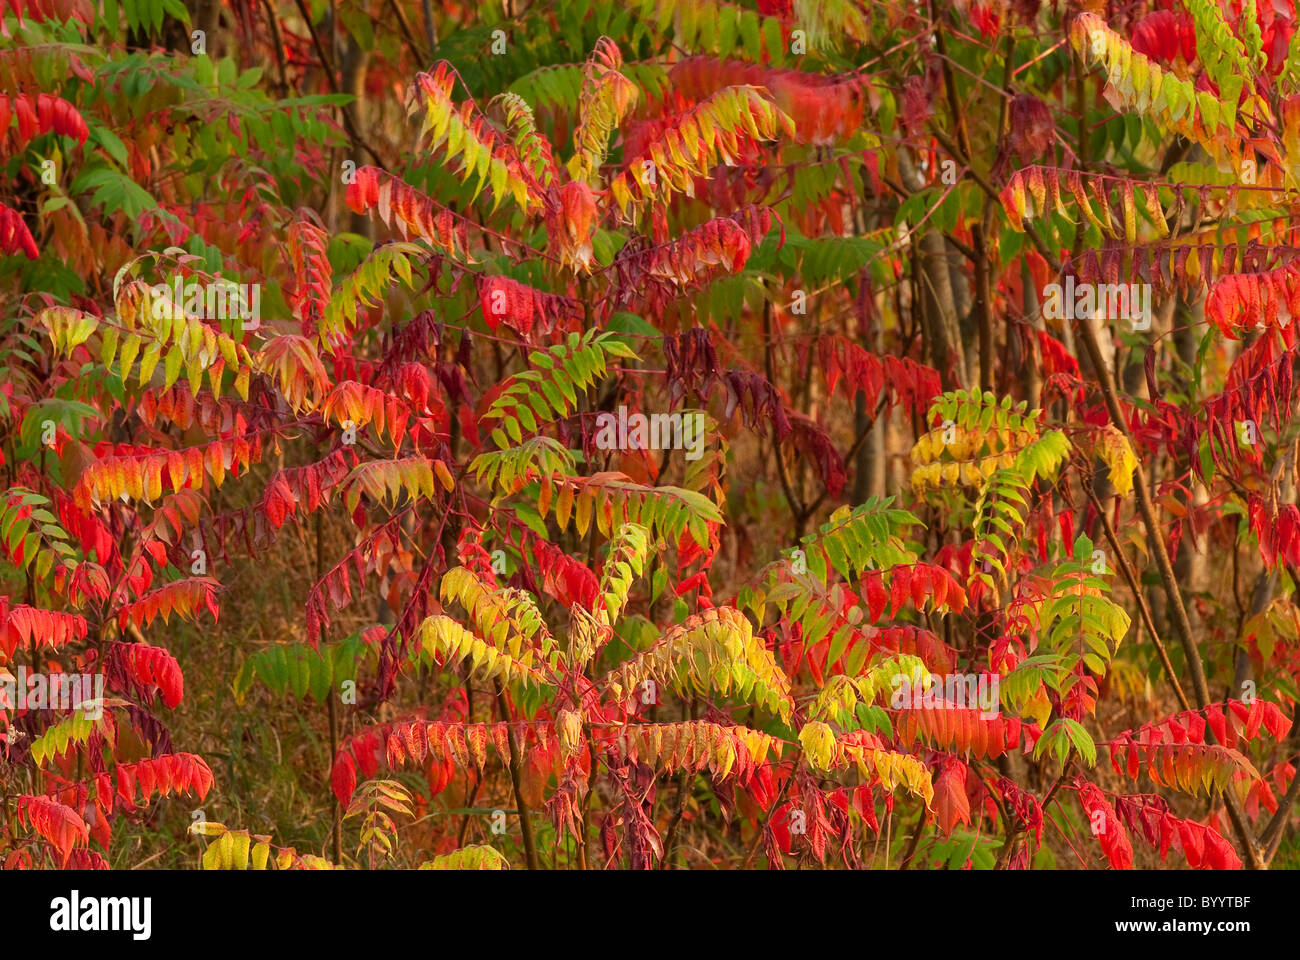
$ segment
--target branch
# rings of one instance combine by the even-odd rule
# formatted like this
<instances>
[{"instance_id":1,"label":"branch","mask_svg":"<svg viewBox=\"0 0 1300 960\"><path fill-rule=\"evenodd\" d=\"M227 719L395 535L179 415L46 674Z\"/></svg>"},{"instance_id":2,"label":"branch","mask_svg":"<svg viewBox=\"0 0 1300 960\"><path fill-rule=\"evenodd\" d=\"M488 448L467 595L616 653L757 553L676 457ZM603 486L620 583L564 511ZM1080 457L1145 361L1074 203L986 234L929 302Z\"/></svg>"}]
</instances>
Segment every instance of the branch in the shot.
<instances>
[{"instance_id":1,"label":"branch","mask_svg":"<svg viewBox=\"0 0 1300 960\"><path fill-rule=\"evenodd\" d=\"M807 517L807 508L796 496L792 487L776 436L774 427L773 436L773 452L781 485L794 519L796 538L802 534L802 529ZM765 345L765 370L768 381L776 388L773 351L773 340L771 332L772 305L770 298L765 300L763 315L763 330Z\"/></svg>"},{"instance_id":2,"label":"branch","mask_svg":"<svg viewBox=\"0 0 1300 960\"><path fill-rule=\"evenodd\" d=\"M537 858L529 816L529 811L522 794L520 769L521 759L512 733L508 731L506 737L510 756L509 771L521 827L521 833L527 867L535 872L538 868ZM507 723L513 723L513 716L510 710L504 689L498 679L494 680L497 696Z\"/></svg>"},{"instance_id":3,"label":"branch","mask_svg":"<svg viewBox=\"0 0 1300 960\"><path fill-rule=\"evenodd\" d=\"M315 49L324 69L331 90L336 94L341 93L332 58L328 57L303 0L295 0L296 5L308 28ZM353 146L358 146L365 150L379 166L386 168L384 160L357 132L347 111L338 110Z\"/></svg>"},{"instance_id":4,"label":"branch","mask_svg":"<svg viewBox=\"0 0 1300 960\"><path fill-rule=\"evenodd\" d=\"M1128 559L1121 549L1108 516L1096 496L1090 483L1081 484L1100 517L1105 535L1129 586L1137 601L1140 614L1159 656L1167 676L1183 711L1191 710L1190 704L1178 680L1170 659L1156 629L1153 618L1144 594Z\"/></svg>"}]
</instances>

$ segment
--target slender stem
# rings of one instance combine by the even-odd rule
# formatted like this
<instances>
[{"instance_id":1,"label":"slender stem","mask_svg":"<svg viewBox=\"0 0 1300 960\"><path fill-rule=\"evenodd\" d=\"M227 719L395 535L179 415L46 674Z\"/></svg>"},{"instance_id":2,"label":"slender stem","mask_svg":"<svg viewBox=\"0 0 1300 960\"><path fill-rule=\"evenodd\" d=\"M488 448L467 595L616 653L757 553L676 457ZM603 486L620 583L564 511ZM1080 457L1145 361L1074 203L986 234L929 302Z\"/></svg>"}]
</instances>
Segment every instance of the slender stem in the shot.
<instances>
[{"instance_id":1,"label":"slender stem","mask_svg":"<svg viewBox=\"0 0 1300 960\"><path fill-rule=\"evenodd\" d=\"M427 65L429 60L429 54L422 49L398 0L389 0L389 5L393 11L404 36L419 59L422 66Z\"/></svg>"},{"instance_id":2,"label":"slender stem","mask_svg":"<svg viewBox=\"0 0 1300 960\"><path fill-rule=\"evenodd\" d=\"M972 225L972 249L969 255L974 268L978 341L979 381L981 390L991 390L993 386L992 367L992 283L990 266L988 261L986 238L991 229L991 221L994 199L986 197L980 223ZM969 168L973 153L963 111L959 101L943 29L937 29L935 34L949 107L955 123L964 165ZM1013 76L1014 50L1014 37L1008 34L1004 56L1003 90L1009 87ZM997 156L1001 154L1006 127L1008 99L1004 96L1000 100L998 126ZM935 16L931 5L931 17Z\"/></svg>"},{"instance_id":3,"label":"slender stem","mask_svg":"<svg viewBox=\"0 0 1300 960\"><path fill-rule=\"evenodd\" d=\"M330 87L333 93L340 93L339 82L335 72L334 61L327 54L313 23L303 0L295 0L298 9L307 26ZM353 144L362 148L381 166L385 165L383 160L375 150L360 135L353 125L349 112L340 108L338 112Z\"/></svg>"},{"instance_id":4,"label":"slender stem","mask_svg":"<svg viewBox=\"0 0 1300 960\"><path fill-rule=\"evenodd\" d=\"M1129 586L1136 599L1141 617L1156 649L1166 674L1183 711L1190 710L1190 704L1179 682L1166 649L1157 632L1153 618L1140 584L1126 556L1121 548L1109 519L1098 499L1090 483L1081 484L1099 515L1106 537Z\"/></svg>"},{"instance_id":5,"label":"slender stem","mask_svg":"<svg viewBox=\"0 0 1300 960\"><path fill-rule=\"evenodd\" d=\"M907 870L915 854L925 827L929 819L929 810L922 805L919 819L912 834L899 866L900 871Z\"/></svg>"},{"instance_id":6,"label":"slender stem","mask_svg":"<svg viewBox=\"0 0 1300 960\"><path fill-rule=\"evenodd\" d=\"M426 40L430 51L429 56L432 57L433 53L437 49L438 43L432 5L432 0L422 0L422 10L425 26Z\"/></svg>"},{"instance_id":7,"label":"slender stem","mask_svg":"<svg viewBox=\"0 0 1300 960\"><path fill-rule=\"evenodd\" d=\"M1192 631L1185 605L1151 500L1144 469L1139 459L1135 465L1134 491L1147 533L1148 544L1155 557L1162 584L1191 676L1197 707L1204 709L1211 701L1203 665ZM1094 367L1112 423L1132 443L1125 419L1119 406L1117 394L1109 369L1105 364L1091 323L1085 318L1075 321ZM1264 864L1248 828L1238 800L1230 793L1224 792L1224 800L1228 815L1252 869L1263 869ZM1212 733L1207 728L1206 739L1216 743Z\"/></svg>"},{"instance_id":8,"label":"slender stem","mask_svg":"<svg viewBox=\"0 0 1300 960\"><path fill-rule=\"evenodd\" d=\"M680 774L678 779L675 810L665 836L663 844L663 853L657 869L664 869L670 861L677 832L684 813L687 799L689 795L688 791L693 779L685 768ZM689 720L694 721L696 712L693 700L687 707L687 716Z\"/></svg>"},{"instance_id":9,"label":"slender stem","mask_svg":"<svg viewBox=\"0 0 1300 960\"><path fill-rule=\"evenodd\" d=\"M284 59L284 44L278 18L269 0L261 0L272 34L272 43L274 47L278 70L280 87L286 97L288 93L288 85L285 60Z\"/></svg>"},{"instance_id":10,"label":"slender stem","mask_svg":"<svg viewBox=\"0 0 1300 960\"><path fill-rule=\"evenodd\" d=\"M803 527L807 517L806 508L794 492L781 451L774 426L773 431L773 457L775 461L781 485L794 521L796 539L802 535ZM765 370L767 378L772 387L776 389L774 353L772 330L772 309L771 300L767 299L764 304L763 315L763 331L765 346Z\"/></svg>"},{"instance_id":11,"label":"slender stem","mask_svg":"<svg viewBox=\"0 0 1300 960\"><path fill-rule=\"evenodd\" d=\"M510 755L509 769L517 811L519 816L526 863L529 870L538 870L538 865L528 808L522 794L520 769L522 761L511 730L506 736ZM513 724L513 718L505 692L499 681L494 680L498 700L508 724Z\"/></svg>"},{"instance_id":12,"label":"slender stem","mask_svg":"<svg viewBox=\"0 0 1300 960\"><path fill-rule=\"evenodd\" d=\"M470 777L467 771L466 810L473 809L483 779L477 776L473 777L473 787L469 787ZM467 812L463 816L457 842L458 848L464 846L470 822L471 814Z\"/></svg>"},{"instance_id":13,"label":"slender stem","mask_svg":"<svg viewBox=\"0 0 1300 960\"><path fill-rule=\"evenodd\" d=\"M663 847L663 853L657 869L665 869L671 858L679 826L684 813L690 786L688 772L684 769L679 775L677 784L676 807L665 835Z\"/></svg>"},{"instance_id":14,"label":"slender stem","mask_svg":"<svg viewBox=\"0 0 1300 960\"><path fill-rule=\"evenodd\" d=\"M327 705L330 747L330 769L337 758L339 747L339 726L335 701L336 693L332 688L327 697ZM342 822L338 800L331 788L330 793L333 824L332 833L333 858L335 863L342 863ZM319 582L323 574L323 560L322 511L318 509L314 516L315 566L315 581ZM331 779L327 770L326 783L329 784Z\"/></svg>"}]
</instances>

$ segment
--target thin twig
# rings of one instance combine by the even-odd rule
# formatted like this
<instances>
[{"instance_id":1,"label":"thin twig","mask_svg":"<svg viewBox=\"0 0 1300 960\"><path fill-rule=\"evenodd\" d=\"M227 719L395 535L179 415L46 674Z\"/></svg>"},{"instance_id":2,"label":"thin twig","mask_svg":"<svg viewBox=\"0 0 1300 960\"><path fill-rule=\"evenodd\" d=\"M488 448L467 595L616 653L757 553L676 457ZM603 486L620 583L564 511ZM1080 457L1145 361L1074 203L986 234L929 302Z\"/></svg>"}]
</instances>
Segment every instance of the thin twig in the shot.
<instances>
[{"instance_id":1,"label":"thin twig","mask_svg":"<svg viewBox=\"0 0 1300 960\"><path fill-rule=\"evenodd\" d=\"M1183 711L1190 710L1190 704L1178 680L1171 661L1156 629L1152 615L1139 582L1126 556L1122 550L1106 512L1097 498L1090 483L1083 483L1083 487L1097 511L1103 526L1104 533L1138 605L1140 615L1156 649L1166 674Z\"/></svg>"},{"instance_id":2,"label":"thin twig","mask_svg":"<svg viewBox=\"0 0 1300 960\"><path fill-rule=\"evenodd\" d=\"M522 795L521 776L521 759L513 735L513 730L508 730L506 736L509 752L509 770L520 823L526 863L529 870L537 871L538 865L528 808ZM499 681L494 680L497 696L508 725L513 723L513 718L504 689Z\"/></svg>"}]
</instances>

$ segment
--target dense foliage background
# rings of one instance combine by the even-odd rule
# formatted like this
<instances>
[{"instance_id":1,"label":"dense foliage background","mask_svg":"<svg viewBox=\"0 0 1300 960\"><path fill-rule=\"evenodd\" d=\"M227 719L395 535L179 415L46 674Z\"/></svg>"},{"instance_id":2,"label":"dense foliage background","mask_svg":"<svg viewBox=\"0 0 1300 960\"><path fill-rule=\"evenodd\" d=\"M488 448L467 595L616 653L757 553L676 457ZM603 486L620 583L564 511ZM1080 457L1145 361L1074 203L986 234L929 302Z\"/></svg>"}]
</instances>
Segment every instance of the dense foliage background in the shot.
<instances>
[{"instance_id":1,"label":"dense foliage background","mask_svg":"<svg viewBox=\"0 0 1300 960\"><path fill-rule=\"evenodd\" d=\"M0 682L22 692L31 674L103 676L101 697L0 705L0 861L7 867L829 867L977 869L1294 866L1300 531L1294 391L1300 52L1294 4L1278 1L554 0L550 2L15 0L2 12L0 325Z\"/></svg>"}]
</instances>

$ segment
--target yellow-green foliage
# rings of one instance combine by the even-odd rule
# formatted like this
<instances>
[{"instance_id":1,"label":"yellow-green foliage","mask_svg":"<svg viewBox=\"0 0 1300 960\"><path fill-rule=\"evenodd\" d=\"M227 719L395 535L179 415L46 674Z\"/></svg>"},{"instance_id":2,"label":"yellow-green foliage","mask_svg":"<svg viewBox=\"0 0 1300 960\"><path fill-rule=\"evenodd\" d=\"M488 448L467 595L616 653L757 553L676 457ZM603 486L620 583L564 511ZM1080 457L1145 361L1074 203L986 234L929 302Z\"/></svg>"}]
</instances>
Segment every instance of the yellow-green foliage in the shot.
<instances>
[{"instance_id":1,"label":"yellow-green foliage","mask_svg":"<svg viewBox=\"0 0 1300 960\"><path fill-rule=\"evenodd\" d=\"M789 680L761 641L754 637L750 622L734 608L718 607L688 618L683 624L673 628L646 652L636 656L613 672L606 683L616 701L637 694L648 680L667 687L684 696L718 695L735 697L744 702L761 706L788 721L793 710Z\"/></svg>"}]
</instances>

